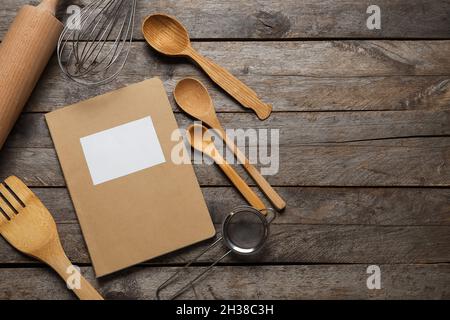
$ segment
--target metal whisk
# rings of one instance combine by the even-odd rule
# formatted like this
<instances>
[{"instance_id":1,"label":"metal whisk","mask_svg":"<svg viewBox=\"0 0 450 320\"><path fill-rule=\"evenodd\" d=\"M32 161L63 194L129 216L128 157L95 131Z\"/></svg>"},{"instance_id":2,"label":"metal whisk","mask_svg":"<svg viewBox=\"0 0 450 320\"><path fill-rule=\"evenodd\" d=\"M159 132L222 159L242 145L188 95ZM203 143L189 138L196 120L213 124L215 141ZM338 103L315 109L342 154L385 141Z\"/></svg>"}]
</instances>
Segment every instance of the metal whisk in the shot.
<instances>
[{"instance_id":1,"label":"metal whisk","mask_svg":"<svg viewBox=\"0 0 450 320\"><path fill-rule=\"evenodd\" d=\"M63 73L76 82L88 85L97 85L106 83L114 79L122 70L126 62L131 48L133 35L137 0L95 0L69 18L59 40L57 50L58 61Z\"/></svg>"}]
</instances>

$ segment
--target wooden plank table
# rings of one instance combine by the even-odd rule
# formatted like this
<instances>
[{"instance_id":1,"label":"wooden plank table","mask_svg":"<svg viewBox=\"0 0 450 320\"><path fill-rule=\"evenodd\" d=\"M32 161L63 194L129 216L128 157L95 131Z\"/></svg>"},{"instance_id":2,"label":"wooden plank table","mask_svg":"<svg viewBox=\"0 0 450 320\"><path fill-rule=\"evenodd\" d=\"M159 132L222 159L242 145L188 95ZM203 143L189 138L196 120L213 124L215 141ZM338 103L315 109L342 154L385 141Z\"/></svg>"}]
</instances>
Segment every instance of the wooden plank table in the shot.
<instances>
[{"instance_id":1,"label":"wooden plank table","mask_svg":"<svg viewBox=\"0 0 450 320\"><path fill-rule=\"evenodd\" d=\"M180 126L184 127L193 122L176 107L171 94L177 81L186 76L198 77L207 84L216 103L219 117L226 128L280 128L280 172L267 178L287 201L289 207L273 224L270 242L261 254L246 260L230 257L223 261L210 276L183 297L206 299L389 299L410 298L431 299L450 298L450 1L421 1L377 0L382 12L382 30L367 30L366 25L368 2L355 0L257 1L182 0L152 1L138 1L137 21L154 12L165 12L177 16L187 27L193 39L193 46L233 72L274 106L274 114L262 123L216 87L194 66L186 60L163 57L148 48L137 29L129 62L117 80L101 87L87 88L76 85L63 77L54 58L50 63L0 156L0 179L16 174L32 187L55 216L64 247L72 261L77 264L106 298L154 299L156 287L207 244L202 244L146 263L102 279L94 280L91 264L43 116L46 112L154 76L162 78L169 93ZM0 238L0 299L71 299L75 298L48 268L18 253ZM197 165L195 169L214 221L218 227L223 216L235 206L245 203L216 166ZM5 33L17 9L28 0L0 0L0 40ZM381 290L369 290L366 285L369 265L378 265L381 270ZM194 269L199 270L215 258L207 254ZM71 3L85 5L84 1L62 1L63 10ZM248 182L253 182L238 168Z\"/></svg>"}]
</instances>

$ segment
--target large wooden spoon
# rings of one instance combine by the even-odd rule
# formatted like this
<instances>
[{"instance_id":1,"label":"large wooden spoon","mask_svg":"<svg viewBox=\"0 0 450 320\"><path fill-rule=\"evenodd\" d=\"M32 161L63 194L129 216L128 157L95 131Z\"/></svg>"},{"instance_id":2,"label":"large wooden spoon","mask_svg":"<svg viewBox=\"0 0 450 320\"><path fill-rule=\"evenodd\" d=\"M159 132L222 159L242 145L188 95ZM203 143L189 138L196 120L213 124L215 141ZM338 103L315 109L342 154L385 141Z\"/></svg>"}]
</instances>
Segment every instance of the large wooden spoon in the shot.
<instances>
[{"instance_id":1,"label":"large wooden spoon","mask_svg":"<svg viewBox=\"0 0 450 320\"><path fill-rule=\"evenodd\" d=\"M142 30L144 36L146 40L153 48L161 53L171 56L188 56L198 63L203 70L210 76L212 80L220 86L244 106L253 110L261 120L268 118L272 110L272 106L264 103L259 99L256 93L226 70L198 53L191 45L188 32L181 23L171 16L160 14L154 14L146 18L143 23Z\"/></svg>"},{"instance_id":2,"label":"large wooden spoon","mask_svg":"<svg viewBox=\"0 0 450 320\"><path fill-rule=\"evenodd\" d=\"M174 92L175 99L180 108L193 117L205 123L210 127L216 130L228 146L233 152L249 174L255 181L277 210L280 211L286 207L286 203L261 174L249 161L245 155L240 151L233 141L226 134L215 112L215 108L211 98L207 90L201 82L195 79L187 78L180 81L177 85Z\"/></svg>"},{"instance_id":3,"label":"large wooden spoon","mask_svg":"<svg viewBox=\"0 0 450 320\"><path fill-rule=\"evenodd\" d=\"M250 204L255 208L259 210L263 210L267 208L258 196L229 164L225 160L220 154L215 146L211 136L208 132L207 128L198 124L194 124L187 129L188 132L187 137L189 142L193 148L205 154L215 161L215 162L222 170Z\"/></svg>"}]
</instances>

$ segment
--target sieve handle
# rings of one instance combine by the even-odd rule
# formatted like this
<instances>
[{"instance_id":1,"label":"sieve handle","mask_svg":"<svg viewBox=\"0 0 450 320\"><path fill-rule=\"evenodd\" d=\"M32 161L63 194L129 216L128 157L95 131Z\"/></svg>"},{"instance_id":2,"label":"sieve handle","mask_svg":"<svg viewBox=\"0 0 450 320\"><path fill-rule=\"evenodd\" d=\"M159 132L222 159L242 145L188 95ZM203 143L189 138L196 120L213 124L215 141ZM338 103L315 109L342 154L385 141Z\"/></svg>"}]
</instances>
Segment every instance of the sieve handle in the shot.
<instances>
[{"instance_id":1,"label":"sieve handle","mask_svg":"<svg viewBox=\"0 0 450 320\"><path fill-rule=\"evenodd\" d=\"M191 261L162 284L158 288L156 292L156 298L161 301L161 291L170 285L175 279L179 277L181 273L191 266L191 265L199 260L202 256L215 247L224 239L221 235L216 241L203 251ZM169 300L176 299L178 297L202 278L206 274L218 263L222 260L229 254L233 251L229 250L228 252L223 255L206 269L187 284L175 293Z\"/></svg>"},{"instance_id":2,"label":"sieve handle","mask_svg":"<svg viewBox=\"0 0 450 320\"><path fill-rule=\"evenodd\" d=\"M272 223L276 218L276 212L271 208L265 208L261 210L258 210L264 215L266 219L268 224Z\"/></svg>"}]
</instances>

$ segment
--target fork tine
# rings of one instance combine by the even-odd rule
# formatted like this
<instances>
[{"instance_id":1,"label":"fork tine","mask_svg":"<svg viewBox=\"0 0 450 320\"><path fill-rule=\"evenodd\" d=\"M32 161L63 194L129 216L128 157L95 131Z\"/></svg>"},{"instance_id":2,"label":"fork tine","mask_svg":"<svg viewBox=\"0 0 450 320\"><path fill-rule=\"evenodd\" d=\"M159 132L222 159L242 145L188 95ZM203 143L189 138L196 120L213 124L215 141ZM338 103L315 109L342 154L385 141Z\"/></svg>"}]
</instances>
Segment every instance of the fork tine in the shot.
<instances>
[{"instance_id":1,"label":"fork tine","mask_svg":"<svg viewBox=\"0 0 450 320\"><path fill-rule=\"evenodd\" d=\"M8 222L8 220L1 211L0 214L0 226L4 223ZM0 231L1 233L1 228Z\"/></svg>"},{"instance_id":2,"label":"fork tine","mask_svg":"<svg viewBox=\"0 0 450 320\"><path fill-rule=\"evenodd\" d=\"M18 198L22 203L22 204L27 203L29 198L34 198L35 196L34 194L21 180L14 176L12 176L7 178L4 182Z\"/></svg>"},{"instance_id":3,"label":"fork tine","mask_svg":"<svg viewBox=\"0 0 450 320\"><path fill-rule=\"evenodd\" d=\"M19 212L23 207L16 198L11 193L5 186L3 183L0 183L0 194L4 195L3 196L8 202L16 211L17 212Z\"/></svg>"},{"instance_id":4,"label":"fork tine","mask_svg":"<svg viewBox=\"0 0 450 320\"><path fill-rule=\"evenodd\" d=\"M0 215L5 215L10 219L14 217L15 213L11 207L6 203L2 197L0 197Z\"/></svg>"}]
</instances>

